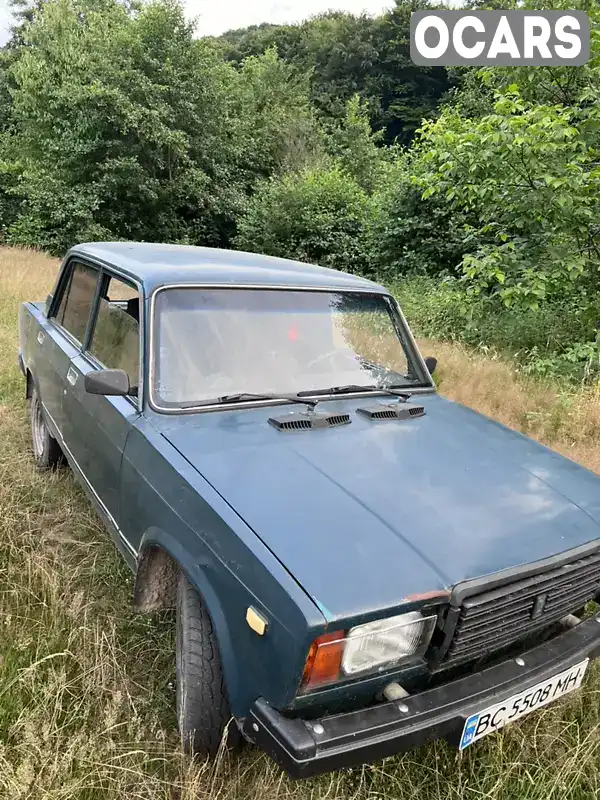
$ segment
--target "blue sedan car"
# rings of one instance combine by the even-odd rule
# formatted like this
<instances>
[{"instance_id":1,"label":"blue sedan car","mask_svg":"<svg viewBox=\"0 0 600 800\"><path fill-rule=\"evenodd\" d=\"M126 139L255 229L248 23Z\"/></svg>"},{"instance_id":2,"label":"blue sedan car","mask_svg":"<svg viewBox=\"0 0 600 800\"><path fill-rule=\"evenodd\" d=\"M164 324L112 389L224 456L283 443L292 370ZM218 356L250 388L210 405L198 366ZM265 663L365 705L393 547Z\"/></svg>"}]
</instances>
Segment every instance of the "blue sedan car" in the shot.
<instances>
[{"instance_id":1,"label":"blue sedan car","mask_svg":"<svg viewBox=\"0 0 600 800\"><path fill-rule=\"evenodd\" d=\"M382 758L441 736L461 749L581 686L590 660L600 653L600 620L590 604L600 593L600 478L539 444L435 393L435 358L422 358L398 305L384 288L367 280L320 267L246 253L153 244L97 243L77 246L66 255L54 290L45 303L24 303L20 313L20 362L30 403L34 457L41 470L69 462L135 575L134 606L143 613L168 607L176 610L177 717L183 742L191 751L211 754L243 737L261 747L291 774L299 777Z\"/></svg>"}]
</instances>

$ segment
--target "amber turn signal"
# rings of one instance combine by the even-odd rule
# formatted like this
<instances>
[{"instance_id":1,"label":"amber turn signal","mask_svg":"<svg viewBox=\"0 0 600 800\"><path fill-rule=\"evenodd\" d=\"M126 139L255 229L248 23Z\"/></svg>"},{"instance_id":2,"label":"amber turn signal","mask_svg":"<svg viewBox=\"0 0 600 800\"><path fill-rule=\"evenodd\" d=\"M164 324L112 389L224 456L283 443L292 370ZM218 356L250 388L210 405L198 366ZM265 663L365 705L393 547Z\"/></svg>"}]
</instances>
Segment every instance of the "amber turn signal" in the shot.
<instances>
[{"instance_id":1,"label":"amber turn signal","mask_svg":"<svg viewBox=\"0 0 600 800\"><path fill-rule=\"evenodd\" d=\"M306 662L300 687L305 690L311 688L333 682L339 678L341 662L344 650L345 631L337 631L319 636L311 645Z\"/></svg>"}]
</instances>

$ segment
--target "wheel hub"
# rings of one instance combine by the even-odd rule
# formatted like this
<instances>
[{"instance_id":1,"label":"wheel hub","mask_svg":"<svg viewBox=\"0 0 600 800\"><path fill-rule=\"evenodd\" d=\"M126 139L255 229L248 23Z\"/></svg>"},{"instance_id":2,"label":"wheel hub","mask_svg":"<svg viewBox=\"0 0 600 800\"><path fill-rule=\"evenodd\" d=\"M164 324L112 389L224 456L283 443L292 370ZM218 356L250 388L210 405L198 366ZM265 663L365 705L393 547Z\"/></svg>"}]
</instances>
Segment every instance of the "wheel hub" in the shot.
<instances>
[{"instance_id":1,"label":"wheel hub","mask_svg":"<svg viewBox=\"0 0 600 800\"><path fill-rule=\"evenodd\" d=\"M43 417L40 403L36 400L34 403L32 418L32 434L35 456L40 457L43 455L47 430Z\"/></svg>"}]
</instances>

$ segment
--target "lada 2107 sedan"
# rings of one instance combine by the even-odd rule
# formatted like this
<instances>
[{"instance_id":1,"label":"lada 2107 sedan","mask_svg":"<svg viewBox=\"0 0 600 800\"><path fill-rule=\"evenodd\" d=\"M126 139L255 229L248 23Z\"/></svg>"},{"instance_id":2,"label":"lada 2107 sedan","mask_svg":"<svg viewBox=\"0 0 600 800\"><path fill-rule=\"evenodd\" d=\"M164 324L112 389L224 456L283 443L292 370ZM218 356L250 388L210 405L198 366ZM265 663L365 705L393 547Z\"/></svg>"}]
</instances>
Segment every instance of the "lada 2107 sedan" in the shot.
<instances>
[{"instance_id":1,"label":"lada 2107 sedan","mask_svg":"<svg viewBox=\"0 0 600 800\"><path fill-rule=\"evenodd\" d=\"M20 310L20 362L30 403L34 454L39 468L48 469L66 459L106 523L135 577L134 605L141 611L176 608L177 717L187 747L210 754L240 734L266 751L293 776L306 776L387 756L440 736L463 749L482 737L581 686L589 662L600 652L600 617L583 613L600 592L600 478L539 444L437 394L432 377L436 359L423 360L397 304L384 288L361 278L305 264L244 253L151 244L101 243L75 246L65 258L55 289L45 303L25 303Z\"/></svg>"}]
</instances>

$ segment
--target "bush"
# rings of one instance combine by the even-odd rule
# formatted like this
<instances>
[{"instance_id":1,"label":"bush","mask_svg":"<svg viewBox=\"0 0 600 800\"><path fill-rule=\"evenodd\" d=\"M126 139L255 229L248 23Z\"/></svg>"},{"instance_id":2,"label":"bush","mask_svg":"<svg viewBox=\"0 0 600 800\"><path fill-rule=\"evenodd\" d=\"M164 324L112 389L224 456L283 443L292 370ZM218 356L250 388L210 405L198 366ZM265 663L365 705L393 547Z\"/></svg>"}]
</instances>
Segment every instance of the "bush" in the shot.
<instances>
[{"instance_id":1,"label":"bush","mask_svg":"<svg viewBox=\"0 0 600 800\"><path fill-rule=\"evenodd\" d=\"M600 309L596 315L590 311L590 305L575 297L559 303L547 303L537 310L522 307L502 308L492 302L485 303L471 295L466 295L461 280L451 278L441 281L425 276L414 276L390 284L390 288L398 299L415 334L424 338L454 341L485 350L491 348L509 358L523 373L563 380L592 382L600 377L600 343L597 330Z\"/></svg>"},{"instance_id":2,"label":"bush","mask_svg":"<svg viewBox=\"0 0 600 800\"><path fill-rule=\"evenodd\" d=\"M263 183L248 203L245 213L240 220L235 244L236 248L315 263L341 270L360 273L368 269L366 234L369 206L367 195L354 179L336 165L311 168L277 177Z\"/></svg>"},{"instance_id":3,"label":"bush","mask_svg":"<svg viewBox=\"0 0 600 800\"><path fill-rule=\"evenodd\" d=\"M415 334L424 338L440 339L450 341L456 339L464 340L469 321L469 317L473 310L468 305L458 281L450 279L443 281L427 276L416 275L403 280L390 283L389 288L397 298L408 321Z\"/></svg>"},{"instance_id":4,"label":"bush","mask_svg":"<svg viewBox=\"0 0 600 800\"><path fill-rule=\"evenodd\" d=\"M390 280L397 276L414 273L433 275L456 272L468 248L465 230L465 215L455 211L443 199L436 196L422 200L422 189L415 186L413 176L413 158L402 155L385 173L378 189L373 196L373 222L370 234L370 248L374 271L384 279Z\"/></svg>"}]
</instances>

